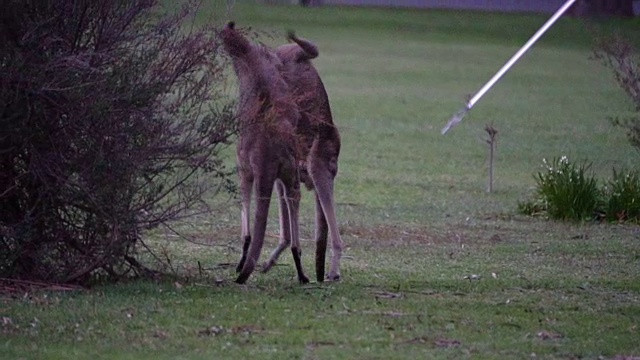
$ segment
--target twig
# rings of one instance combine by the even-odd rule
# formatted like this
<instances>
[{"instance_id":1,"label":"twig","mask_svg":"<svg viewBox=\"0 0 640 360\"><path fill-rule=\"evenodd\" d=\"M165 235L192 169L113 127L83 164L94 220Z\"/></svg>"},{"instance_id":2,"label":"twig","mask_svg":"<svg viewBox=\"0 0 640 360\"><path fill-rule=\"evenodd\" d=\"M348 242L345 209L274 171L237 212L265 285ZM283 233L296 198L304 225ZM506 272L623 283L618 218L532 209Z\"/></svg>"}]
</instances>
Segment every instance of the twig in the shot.
<instances>
[{"instance_id":1,"label":"twig","mask_svg":"<svg viewBox=\"0 0 640 360\"><path fill-rule=\"evenodd\" d=\"M234 252L239 252L239 251L236 247L232 246L228 243L223 245L219 244L210 244L198 242L191 239L176 230L171 226L167 223L163 221L159 222L164 226L170 231L181 239L196 245L214 247L225 247L230 250Z\"/></svg>"},{"instance_id":2,"label":"twig","mask_svg":"<svg viewBox=\"0 0 640 360\"><path fill-rule=\"evenodd\" d=\"M494 128L493 123L489 125L486 125L485 130L489 134L489 139L486 141L489 146L490 150L489 159L489 176L488 183L487 192L491 193L493 189L494 165L494 155L495 149L497 142L497 137L498 131Z\"/></svg>"},{"instance_id":3,"label":"twig","mask_svg":"<svg viewBox=\"0 0 640 360\"><path fill-rule=\"evenodd\" d=\"M66 285L55 283L49 283L37 281L4 278L0 278L0 293L9 293L26 292L34 290L35 287L45 291L70 291L83 290L83 286L73 285Z\"/></svg>"}]
</instances>

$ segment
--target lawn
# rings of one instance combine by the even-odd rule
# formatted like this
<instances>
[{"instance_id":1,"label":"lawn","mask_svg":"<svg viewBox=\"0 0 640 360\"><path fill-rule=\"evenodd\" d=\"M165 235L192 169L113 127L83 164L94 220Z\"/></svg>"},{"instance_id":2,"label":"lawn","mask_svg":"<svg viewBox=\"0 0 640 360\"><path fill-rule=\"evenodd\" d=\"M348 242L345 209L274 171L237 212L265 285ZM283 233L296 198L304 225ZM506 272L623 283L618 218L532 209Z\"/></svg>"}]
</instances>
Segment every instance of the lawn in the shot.
<instances>
[{"instance_id":1,"label":"lawn","mask_svg":"<svg viewBox=\"0 0 640 360\"><path fill-rule=\"evenodd\" d=\"M589 160L596 176L605 181L616 167L637 167L638 154L626 141L623 130L612 126L607 118L632 114L632 105L606 68L591 59L592 25L575 18L561 19L474 108L465 120L443 137L439 132L448 120L544 22L547 16L464 12L344 8L304 8L239 4L230 8L215 1L200 8L198 22L236 20L238 27L250 26L267 45L281 44L285 28L314 41L322 53L315 63L323 77L343 142L336 187L340 228L346 247L341 282L299 286L288 252L269 274L254 273L245 287L234 284L233 264L240 255L240 221L238 201L219 196L211 200L215 214L176 225L192 242L184 241L165 229L157 229L144 239L159 254L168 257L179 278L171 281L135 281L95 286L91 289L3 295L0 304L0 359L385 359L427 358L432 359L613 358L640 354L640 228L625 224L560 223L517 215L517 202L530 197L543 158L566 156L575 161ZM313 206L311 193L304 194L301 218L304 266L313 276ZM498 129L494 192L487 193L487 123ZM598 21L597 27L617 30L640 40L640 21L634 20ZM277 221L274 207L263 258L277 241Z\"/></svg>"}]
</instances>

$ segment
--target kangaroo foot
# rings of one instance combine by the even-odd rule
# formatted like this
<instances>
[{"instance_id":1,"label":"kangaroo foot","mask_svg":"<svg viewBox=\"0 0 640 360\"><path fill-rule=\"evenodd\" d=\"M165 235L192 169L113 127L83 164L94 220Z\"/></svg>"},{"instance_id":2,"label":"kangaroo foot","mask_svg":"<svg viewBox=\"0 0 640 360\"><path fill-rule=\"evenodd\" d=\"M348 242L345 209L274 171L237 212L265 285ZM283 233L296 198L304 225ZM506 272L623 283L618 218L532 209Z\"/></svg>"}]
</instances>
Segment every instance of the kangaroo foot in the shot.
<instances>
[{"instance_id":1,"label":"kangaroo foot","mask_svg":"<svg viewBox=\"0 0 640 360\"><path fill-rule=\"evenodd\" d=\"M293 247L291 249L299 281L301 284L305 284L309 283L309 279L308 278L304 273L304 271L301 262L301 252L299 248Z\"/></svg>"},{"instance_id":2,"label":"kangaroo foot","mask_svg":"<svg viewBox=\"0 0 640 360\"><path fill-rule=\"evenodd\" d=\"M255 268L255 261L250 260L246 261L245 262L243 267L242 267L238 277L236 278L235 282L239 284L245 284L247 280Z\"/></svg>"},{"instance_id":3,"label":"kangaroo foot","mask_svg":"<svg viewBox=\"0 0 640 360\"><path fill-rule=\"evenodd\" d=\"M325 278L325 270L324 263L317 263L316 266L316 280L319 282L323 282Z\"/></svg>"},{"instance_id":4,"label":"kangaroo foot","mask_svg":"<svg viewBox=\"0 0 640 360\"><path fill-rule=\"evenodd\" d=\"M305 275L303 274L299 274L298 277L299 282L302 284L308 284L309 282L309 278Z\"/></svg>"},{"instance_id":5,"label":"kangaroo foot","mask_svg":"<svg viewBox=\"0 0 640 360\"><path fill-rule=\"evenodd\" d=\"M266 273L275 265L275 261L269 260L262 265L262 269L261 271L262 273Z\"/></svg>"},{"instance_id":6,"label":"kangaroo foot","mask_svg":"<svg viewBox=\"0 0 640 360\"><path fill-rule=\"evenodd\" d=\"M236 267L235 271L237 272L235 273L240 273L242 270L244 266L245 261L244 260L244 259L240 261Z\"/></svg>"},{"instance_id":7,"label":"kangaroo foot","mask_svg":"<svg viewBox=\"0 0 640 360\"><path fill-rule=\"evenodd\" d=\"M239 284L245 284L248 279L249 275L250 274L246 274L242 273L236 278L235 282Z\"/></svg>"}]
</instances>

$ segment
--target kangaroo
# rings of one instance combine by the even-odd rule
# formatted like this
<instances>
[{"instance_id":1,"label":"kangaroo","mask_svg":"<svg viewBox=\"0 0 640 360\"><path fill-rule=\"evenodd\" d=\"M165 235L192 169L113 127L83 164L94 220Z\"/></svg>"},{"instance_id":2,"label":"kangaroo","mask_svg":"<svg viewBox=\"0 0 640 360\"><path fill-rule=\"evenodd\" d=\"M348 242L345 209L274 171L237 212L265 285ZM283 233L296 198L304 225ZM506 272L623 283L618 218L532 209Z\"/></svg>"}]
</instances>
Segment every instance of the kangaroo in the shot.
<instances>
[{"instance_id":1,"label":"kangaroo","mask_svg":"<svg viewBox=\"0 0 640 360\"><path fill-rule=\"evenodd\" d=\"M234 22L228 22L221 33L224 48L231 57L234 70L238 78L239 88L239 103L238 107L239 137L237 152L238 169L242 207L241 211L243 248L240 261L236 269L239 274L235 281L240 284L245 283L255 268L260 256L263 245L271 195L275 185L280 199L280 209L281 225L286 227L287 241L291 241L291 249L299 281L304 284L309 282L302 268L298 221L300 196L300 180L297 155L298 142L295 127L300 117L297 105L291 96L291 91L281 72L282 62L272 51L263 46L250 43L241 32L236 30ZM255 221L252 239L250 229L250 220L251 200L254 190L256 197Z\"/></svg>"},{"instance_id":2,"label":"kangaroo","mask_svg":"<svg viewBox=\"0 0 640 360\"><path fill-rule=\"evenodd\" d=\"M315 190L316 214L315 232L316 250L315 258L316 264L316 276L318 283L324 280L327 243L327 234L331 233L332 249L331 267L327 279L333 281L340 279L340 262L343 245L339 232L336 218L334 196L334 180L338 170L338 158L341 144L338 130L334 124L327 93L320 77L311 60L317 57L319 53L317 47L309 41L299 38L290 30L287 37L292 43L279 46L276 50L276 55L282 62L282 72L300 112L300 116L296 124L295 131L299 139L298 155L301 180L309 190ZM265 264L263 271L268 271L279 255L288 245L286 222L281 220L281 240L271 257Z\"/></svg>"}]
</instances>

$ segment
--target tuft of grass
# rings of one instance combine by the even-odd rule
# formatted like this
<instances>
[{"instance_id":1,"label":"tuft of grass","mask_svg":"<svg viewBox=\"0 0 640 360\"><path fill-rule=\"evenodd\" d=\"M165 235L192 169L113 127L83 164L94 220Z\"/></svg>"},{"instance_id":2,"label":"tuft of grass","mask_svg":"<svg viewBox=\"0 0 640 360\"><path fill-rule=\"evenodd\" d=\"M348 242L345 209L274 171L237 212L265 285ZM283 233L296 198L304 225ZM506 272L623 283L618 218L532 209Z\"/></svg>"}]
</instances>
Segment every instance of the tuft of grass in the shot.
<instances>
[{"instance_id":1,"label":"tuft of grass","mask_svg":"<svg viewBox=\"0 0 640 360\"><path fill-rule=\"evenodd\" d=\"M587 220L602 219L618 222L628 221L637 222L640 217L640 171L619 170L613 169L613 177L602 188L594 176L587 174L592 163L583 162L579 164L570 163L567 156L554 158L550 163L543 159L544 171L539 172L534 176L536 181L536 194L533 199L523 202L518 202L518 213L532 216L545 215L552 219L580 221Z\"/></svg>"},{"instance_id":2,"label":"tuft of grass","mask_svg":"<svg viewBox=\"0 0 640 360\"><path fill-rule=\"evenodd\" d=\"M640 221L640 171L636 170L632 171L624 169L617 171L614 168L612 179L608 182L608 186L604 187L607 199L605 207L606 219L610 221Z\"/></svg>"},{"instance_id":3,"label":"tuft of grass","mask_svg":"<svg viewBox=\"0 0 640 360\"><path fill-rule=\"evenodd\" d=\"M547 214L552 219L580 221L593 219L601 199L601 193L595 177L588 172L592 164L586 162L578 163L570 162L566 155L559 158L554 158L549 162L543 158L544 171L536 173L536 182L538 195L544 205Z\"/></svg>"}]
</instances>

